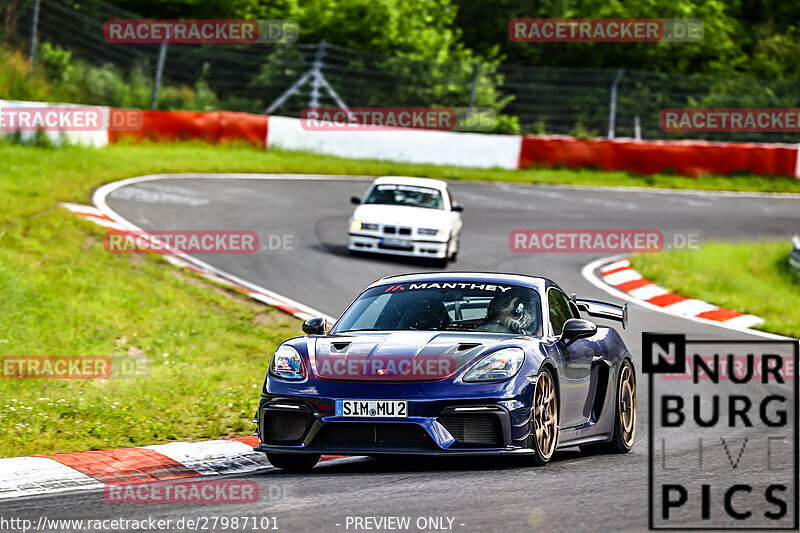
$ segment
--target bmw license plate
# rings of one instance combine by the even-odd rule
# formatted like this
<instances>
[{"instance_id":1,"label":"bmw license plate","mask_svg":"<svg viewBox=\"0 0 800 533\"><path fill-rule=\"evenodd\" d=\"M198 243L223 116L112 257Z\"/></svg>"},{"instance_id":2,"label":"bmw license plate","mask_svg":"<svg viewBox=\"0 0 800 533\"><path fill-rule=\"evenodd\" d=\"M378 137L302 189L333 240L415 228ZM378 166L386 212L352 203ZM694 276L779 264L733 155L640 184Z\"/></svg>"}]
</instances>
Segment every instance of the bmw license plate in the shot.
<instances>
[{"instance_id":1,"label":"bmw license plate","mask_svg":"<svg viewBox=\"0 0 800 533\"><path fill-rule=\"evenodd\" d=\"M381 238L381 244L389 247L400 248L413 249L413 242L408 240L391 238Z\"/></svg>"},{"instance_id":2,"label":"bmw license plate","mask_svg":"<svg viewBox=\"0 0 800 533\"><path fill-rule=\"evenodd\" d=\"M403 400L336 400L336 416L370 418L407 418L407 401Z\"/></svg>"}]
</instances>

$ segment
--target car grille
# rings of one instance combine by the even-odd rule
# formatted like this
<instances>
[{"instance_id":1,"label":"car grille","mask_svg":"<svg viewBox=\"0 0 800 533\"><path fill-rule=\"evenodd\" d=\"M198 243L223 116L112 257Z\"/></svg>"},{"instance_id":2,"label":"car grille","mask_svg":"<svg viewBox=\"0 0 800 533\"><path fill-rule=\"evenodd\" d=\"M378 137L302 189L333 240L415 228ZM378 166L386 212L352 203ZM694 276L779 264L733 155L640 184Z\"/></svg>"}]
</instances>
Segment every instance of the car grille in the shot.
<instances>
[{"instance_id":1,"label":"car grille","mask_svg":"<svg viewBox=\"0 0 800 533\"><path fill-rule=\"evenodd\" d=\"M313 418L310 413L289 411L271 410L262 410L261 431L261 440L266 443L285 442L289 442L296 441L302 438Z\"/></svg>"},{"instance_id":2,"label":"car grille","mask_svg":"<svg viewBox=\"0 0 800 533\"><path fill-rule=\"evenodd\" d=\"M314 441L314 445L324 448L404 448L410 447L423 448L436 446L429 435L421 426L411 423L344 423L332 422L324 425Z\"/></svg>"},{"instance_id":3,"label":"car grille","mask_svg":"<svg viewBox=\"0 0 800 533\"><path fill-rule=\"evenodd\" d=\"M389 234L411 235L412 231L410 227L400 227L385 225L383 228L383 233Z\"/></svg>"},{"instance_id":4,"label":"car grille","mask_svg":"<svg viewBox=\"0 0 800 533\"><path fill-rule=\"evenodd\" d=\"M473 414L467 415L447 414L440 417L441 423L453 437L457 441L463 444L503 446L502 430L498 416L487 414Z\"/></svg>"}]
</instances>

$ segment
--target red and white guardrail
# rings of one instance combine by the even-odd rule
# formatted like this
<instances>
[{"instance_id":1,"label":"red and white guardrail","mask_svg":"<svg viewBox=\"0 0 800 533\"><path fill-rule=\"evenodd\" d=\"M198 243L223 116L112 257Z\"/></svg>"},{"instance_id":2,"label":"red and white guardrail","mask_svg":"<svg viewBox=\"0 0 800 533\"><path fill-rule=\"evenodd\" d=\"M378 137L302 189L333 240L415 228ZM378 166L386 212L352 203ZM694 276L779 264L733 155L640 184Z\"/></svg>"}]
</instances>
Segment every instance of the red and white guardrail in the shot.
<instances>
[{"instance_id":1,"label":"red and white guardrail","mask_svg":"<svg viewBox=\"0 0 800 533\"><path fill-rule=\"evenodd\" d=\"M68 142L101 146L124 139L162 141L201 140L213 143L237 141L268 149L272 147L360 159L372 159L396 162L447 165L474 168L522 169L537 166L591 167L611 171L627 171L643 174L671 171L684 176L722 175L744 172L767 176L800 177L800 164L797 145L754 143L732 143L697 141L636 141L629 139L576 139L568 136L498 135L445 131L364 126L351 130L311 130L302 126L302 119L221 111L211 112L165 111L127 111L102 106L103 124L98 131L70 131L64 137ZM0 111L5 107L66 106L71 104L47 104L40 102L12 102L0 100ZM54 143L62 142L60 132L47 132ZM35 132L22 132L23 138L32 136Z\"/></svg>"}]
</instances>

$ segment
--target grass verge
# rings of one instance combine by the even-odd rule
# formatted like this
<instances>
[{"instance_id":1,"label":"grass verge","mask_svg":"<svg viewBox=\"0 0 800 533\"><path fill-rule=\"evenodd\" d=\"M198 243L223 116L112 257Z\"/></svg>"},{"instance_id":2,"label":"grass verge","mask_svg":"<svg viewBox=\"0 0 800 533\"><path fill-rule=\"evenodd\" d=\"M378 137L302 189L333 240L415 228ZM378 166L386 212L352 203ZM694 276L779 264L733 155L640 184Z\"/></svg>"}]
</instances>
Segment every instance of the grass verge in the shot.
<instances>
[{"instance_id":1,"label":"grass verge","mask_svg":"<svg viewBox=\"0 0 800 533\"><path fill-rule=\"evenodd\" d=\"M737 243L707 243L697 252L649 254L639 254L631 257L631 265L646 278L678 294L706 301L725 308L756 315L764 319L765 323L757 328L765 331L800 338L800 274L792 270L788 263L791 245L788 240L777 242Z\"/></svg>"}]
</instances>

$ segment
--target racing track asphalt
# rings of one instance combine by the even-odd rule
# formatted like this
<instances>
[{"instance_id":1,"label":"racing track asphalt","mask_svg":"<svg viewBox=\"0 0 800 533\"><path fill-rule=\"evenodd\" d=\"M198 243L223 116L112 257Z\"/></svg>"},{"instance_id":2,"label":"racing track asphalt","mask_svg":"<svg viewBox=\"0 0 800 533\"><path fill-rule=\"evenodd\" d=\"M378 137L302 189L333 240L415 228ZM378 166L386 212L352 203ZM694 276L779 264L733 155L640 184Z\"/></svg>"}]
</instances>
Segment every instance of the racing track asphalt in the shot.
<instances>
[{"instance_id":1,"label":"racing track asphalt","mask_svg":"<svg viewBox=\"0 0 800 533\"><path fill-rule=\"evenodd\" d=\"M44 496L0 503L3 516L78 518L173 518L200 516L276 516L281 531L345 531L346 516L412 516L453 516L453 531L642 531L647 529L647 398L640 357L641 331L685 332L689 338L755 338L747 335L630 305L630 327L622 333L636 359L639 382L639 421L637 443L630 454L621 456L584 456L575 451L560 452L546 468L531 468L518 459L454 459L443 460L354 458L318 466L311 475L293 475L274 470L238 478L257 481L264 497L278 486L284 497L249 505L108 505L99 492ZM228 179L185 176L131 184L112 192L106 200L116 212L143 229L249 230L294 236L294 250L254 255L206 255L200 257L213 265L336 317L361 288L379 277L402 272L435 270L427 266L394 260L350 257L345 248L351 195L363 195L368 179L295 180ZM569 293L616 301L581 278L581 268L599 255L585 254L513 254L508 247L508 233L515 228L629 228L701 231L706 239L790 238L799 222L800 198L762 195L695 194L484 183L452 182L454 197L465 206L463 234L458 262L449 270L481 270L536 274L553 278ZM685 440L673 444L676 455L695 446L695 438L687 434ZM241 377L260 384L263 375Z\"/></svg>"}]
</instances>

